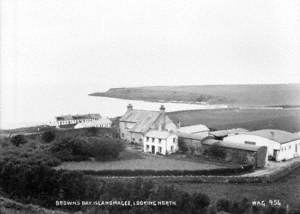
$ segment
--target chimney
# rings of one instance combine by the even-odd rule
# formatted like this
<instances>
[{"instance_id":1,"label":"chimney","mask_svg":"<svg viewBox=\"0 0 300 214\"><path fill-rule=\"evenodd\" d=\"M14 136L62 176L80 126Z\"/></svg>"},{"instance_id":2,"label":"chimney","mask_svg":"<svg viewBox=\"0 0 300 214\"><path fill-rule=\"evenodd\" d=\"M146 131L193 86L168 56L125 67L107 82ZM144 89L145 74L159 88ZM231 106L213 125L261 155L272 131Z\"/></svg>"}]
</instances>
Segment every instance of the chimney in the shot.
<instances>
[{"instance_id":1,"label":"chimney","mask_svg":"<svg viewBox=\"0 0 300 214\"><path fill-rule=\"evenodd\" d=\"M161 105L160 110L161 113L164 113L165 111L165 109L164 105Z\"/></svg>"},{"instance_id":2,"label":"chimney","mask_svg":"<svg viewBox=\"0 0 300 214\"><path fill-rule=\"evenodd\" d=\"M133 108L132 104L128 104L127 107L127 112L134 110L133 109Z\"/></svg>"},{"instance_id":3,"label":"chimney","mask_svg":"<svg viewBox=\"0 0 300 214\"><path fill-rule=\"evenodd\" d=\"M181 128L181 123L178 119L177 124L177 128Z\"/></svg>"},{"instance_id":4,"label":"chimney","mask_svg":"<svg viewBox=\"0 0 300 214\"><path fill-rule=\"evenodd\" d=\"M274 140L275 136L275 132L273 131L270 132L271 135L271 139Z\"/></svg>"},{"instance_id":5,"label":"chimney","mask_svg":"<svg viewBox=\"0 0 300 214\"><path fill-rule=\"evenodd\" d=\"M160 109L160 113L162 118L161 122L159 126L159 130L161 131L165 129L166 122L165 109L164 105L161 105Z\"/></svg>"}]
</instances>

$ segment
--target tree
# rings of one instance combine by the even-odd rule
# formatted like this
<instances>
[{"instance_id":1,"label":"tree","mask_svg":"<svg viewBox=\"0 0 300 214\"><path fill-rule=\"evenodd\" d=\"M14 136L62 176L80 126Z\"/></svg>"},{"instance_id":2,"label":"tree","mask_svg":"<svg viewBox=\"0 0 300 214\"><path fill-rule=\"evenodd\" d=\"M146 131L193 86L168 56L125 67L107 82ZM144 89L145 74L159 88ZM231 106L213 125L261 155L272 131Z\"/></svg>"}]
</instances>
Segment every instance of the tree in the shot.
<instances>
[{"instance_id":1,"label":"tree","mask_svg":"<svg viewBox=\"0 0 300 214\"><path fill-rule=\"evenodd\" d=\"M42 140L47 143L52 142L56 137L56 135L54 131L45 131L42 135Z\"/></svg>"},{"instance_id":2,"label":"tree","mask_svg":"<svg viewBox=\"0 0 300 214\"><path fill-rule=\"evenodd\" d=\"M196 209L202 209L208 207L210 203L210 201L209 197L205 194L199 193L195 193L192 198L193 198L194 204Z\"/></svg>"},{"instance_id":3,"label":"tree","mask_svg":"<svg viewBox=\"0 0 300 214\"><path fill-rule=\"evenodd\" d=\"M22 145L26 143L27 143L27 141L24 135L16 135L12 137L10 141L13 145L17 146Z\"/></svg>"},{"instance_id":4,"label":"tree","mask_svg":"<svg viewBox=\"0 0 300 214\"><path fill-rule=\"evenodd\" d=\"M225 199L219 199L216 204L217 210L218 211L223 211L228 212L230 211L231 203L229 200Z\"/></svg>"}]
</instances>

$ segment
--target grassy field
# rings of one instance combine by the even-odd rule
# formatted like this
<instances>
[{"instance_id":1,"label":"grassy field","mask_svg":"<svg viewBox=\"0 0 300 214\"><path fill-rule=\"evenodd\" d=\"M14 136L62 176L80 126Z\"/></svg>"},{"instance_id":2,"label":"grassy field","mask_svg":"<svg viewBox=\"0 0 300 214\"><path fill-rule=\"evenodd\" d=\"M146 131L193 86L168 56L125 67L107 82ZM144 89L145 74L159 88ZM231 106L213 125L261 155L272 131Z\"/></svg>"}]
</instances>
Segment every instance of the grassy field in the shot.
<instances>
[{"instance_id":1,"label":"grassy field","mask_svg":"<svg viewBox=\"0 0 300 214\"><path fill-rule=\"evenodd\" d=\"M300 105L300 84L259 84L257 85L215 85L193 86L157 86L147 87L125 88L113 88L104 93L97 92L89 95L137 100L154 101L159 101L163 100L167 102L194 102L192 103L200 102L217 103L228 104L238 106L269 106L296 105Z\"/></svg>"},{"instance_id":2,"label":"grassy field","mask_svg":"<svg viewBox=\"0 0 300 214\"><path fill-rule=\"evenodd\" d=\"M201 123L206 125L210 128L220 129L239 128L244 128L250 130L266 129L270 128L275 129L280 129L292 132L296 132L300 131L300 109L224 109L220 110L192 110L188 111L168 112L168 116L174 121L183 121L182 126L198 124Z\"/></svg>"},{"instance_id":3,"label":"grassy field","mask_svg":"<svg viewBox=\"0 0 300 214\"><path fill-rule=\"evenodd\" d=\"M289 204L290 207L294 209L300 209L300 167L291 174L274 183L266 184L236 184L198 183L173 183L176 187L188 192L199 192L206 193L211 199L211 200L215 201L221 198L226 198L232 200L240 200L244 198L251 200L279 200L285 204ZM167 183L170 184L170 182Z\"/></svg>"},{"instance_id":4,"label":"grassy field","mask_svg":"<svg viewBox=\"0 0 300 214\"><path fill-rule=\"evenodd\" d=\"M143 153L127 149L120 154L120 160L114 161L97 162L93 161L71 162L65 162L61 164L61 165L57 167L58 169L79 170L93 170L97 171L102 170L131 169L129 170L141 169L164 170L179 170L183 169L188 170L196 170L209 169L224 168L229 165L223 165L206 162L201 162L186 160L181 160L159 156L152 155L148 154L143 154Z\"/></svg>"}]
</instances>

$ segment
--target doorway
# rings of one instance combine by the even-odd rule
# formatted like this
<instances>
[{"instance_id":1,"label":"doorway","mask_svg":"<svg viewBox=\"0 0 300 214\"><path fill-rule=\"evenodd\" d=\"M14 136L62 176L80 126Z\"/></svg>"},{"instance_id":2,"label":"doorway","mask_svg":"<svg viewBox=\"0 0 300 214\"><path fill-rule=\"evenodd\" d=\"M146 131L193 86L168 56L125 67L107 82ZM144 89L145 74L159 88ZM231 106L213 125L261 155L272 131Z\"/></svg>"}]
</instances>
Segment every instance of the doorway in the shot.
<instances>
[{"instance_id":1,"label":"doorway","mask_svg":"<svg viewBox=\"0 0 300 214\"><path fill-rule=\"evenodd\" d=\"M151 151L154 155L155 153L155 146L153 144L151 147Z\"/></svg>"}]
</instances>

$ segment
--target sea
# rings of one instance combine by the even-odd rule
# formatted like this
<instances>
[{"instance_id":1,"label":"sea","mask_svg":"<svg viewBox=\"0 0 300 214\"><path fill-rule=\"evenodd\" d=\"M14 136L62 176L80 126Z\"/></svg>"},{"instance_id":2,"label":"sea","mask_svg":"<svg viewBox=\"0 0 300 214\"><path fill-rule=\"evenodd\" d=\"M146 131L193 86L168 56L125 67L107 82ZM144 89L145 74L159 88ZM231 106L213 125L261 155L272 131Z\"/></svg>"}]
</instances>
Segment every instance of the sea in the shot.
<instances>
[{"instance_id":1,"label":"sea","mask_svg":"<svg viewBox=\"0 0 300 214\"><path fill-rule=\"evenodd\" d=\"M43 87L38 87L33 90L18 90L18 93L13 93L4 100L2 98L1 106L0 129L9 129L30 126L38 125L53 124L55 120L55 116L70 114L77 114L98 113L104 117L115 117L123 115L126 111L127 105L132 104L134 109L159 110L160 106L164 105L167 111L174 111L198 109L205 109L226 108L226 105L191 104L184 103L152 102L137 100L131 100L93 96L89 96L88 94L96 91L86 91L78 89L71 89L67 87L58 89Z\"/></svg>"}]
</instances>

